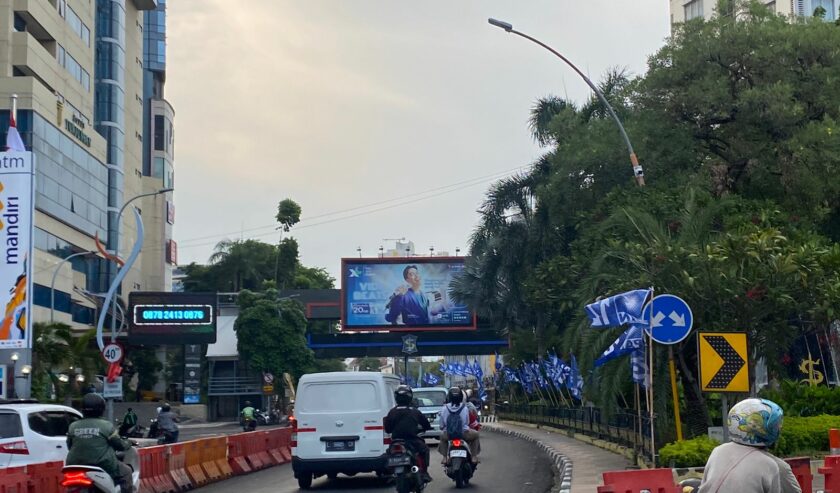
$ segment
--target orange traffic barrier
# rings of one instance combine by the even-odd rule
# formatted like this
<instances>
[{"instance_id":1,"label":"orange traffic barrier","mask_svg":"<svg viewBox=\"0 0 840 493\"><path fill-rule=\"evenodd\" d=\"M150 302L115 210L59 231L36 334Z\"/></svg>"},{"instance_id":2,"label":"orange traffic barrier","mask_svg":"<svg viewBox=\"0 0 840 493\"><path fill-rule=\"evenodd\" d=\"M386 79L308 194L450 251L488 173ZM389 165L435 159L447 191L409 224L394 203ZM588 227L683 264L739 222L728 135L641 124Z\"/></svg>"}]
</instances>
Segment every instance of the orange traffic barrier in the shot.
<instances>
[{"instance_id":1,"label":"orange traffic barrier","mask_svg":"<svg viewBox=\"0 0 840 493\"><path fill-rule=\"evenodd\" d=\"M604 485L597 488L597 493L639 493L642 491L648 491L651 493L679 493L679 487L675 484L672 469L660 468L662 469L634 470L603 472Z\"/></svg>"},{"instance_id":2,"label":"orange traffic barrier","mask_svg":"<svg viewBox=\"0 0 840 493\"><path fill-rule=\"evenodd\" d=\"M0 493L28 493L28 478L25 467L14 467L12 468L8 468L0 469Z\"/></svg>"},{"instance_id":3,"label":"orange traffic barrier","mask_svg":"<svg viewBox=\"0 0 840 493\"><path fill-rule=\"evenodd\" d=\"M810 457L799 457L797 458L792 458L784 459L790 466L803 492L813 492L813 476L811 470L811 462Z\"/></svg>"},{"instance_id":4,"label":"orange traffic barrier","mask_svg":"<svg viewBox=\"0 0 840 493\"><path fill-rule=\"evenodd\" d=\"M216 465L222 475L223 478L227 478L233 476L233 471L228 462L228 445L226 436L212 440L211 445L215 449L214 456Z\"/></svg>"},{"instance_id":5,"label":"orange traffic barrier","mask_svg":"<svg viewBox=\"0 0 840 493\"><path fill-rule=\"evenodd\" d=\"M246 434L236 434L227 436L228 452L228 463L234 474L240 475L250 473L253 469L246 459Z\"/></svg>"},{"instance_id":6,"label":"orange traffic barrier","mask_svg":"<svg viewBox=\"0 0 840 493\"><path fill-rule=\"evenodd\" d=\"M829 430L830 455L840 455L840 429L835 429L833 428Z\"/></svg>"},{"instance_id":7,"label":"orange traffic barrier","mask_svg":"<svg viewBox=\"0 0 840 493\"><path fill-rule=\"evenodd\" d=\"M267 451L271 458L278 464L282 464L288 462L288 460L281 449L284 447L284 434L286 430L282 429L273 429L267 433Z\"/></svg>"},{"instance_id":8,"label":"orange traffic barrier","mask_svg":"<svg viewBox=\"0 0 840 493\"><path fill-rule=\"evenodd\" d=\"M215 444L219 441L225 442L225 437L219 437L217 438L209 438L201 440L201 466L204 471L208 481L214 482L224 478L218 467L216 460L218 459L218 448Z\"/></svg>"},{"instance_id":9,"label":"orange traffic barrier","mask_svg":"<svg viewBox=\"0 0 840 493\"><path fill-rule=\"evenodd\" d=\"M64 464L62 460L50 462L28 465L25 469L29 478L30 488L33 492L42 493L61 493L61 488L60 483L63 478L62 468Z\"/></svg>"},{"instance_id":10,"label":"orange traffic barrier","mask_svg":"<svg viewBox=\"0 0 840 493\"><path fill-rule=\"evenodd\" d=\"M818 468L818 472L824 475L824 493L840 493L840 455L831 455L825 457L823 467Z\"/></svg>"},{"instance_id":11,"label":"orange traffic barrier","mask_svg":"<svg viewBox=\"0 0 840 493\"><path fill-rule=\"evenodd\" d=\"M273 466L279 464L268 454L269 446L268 442L269 438L268 431L255 432L251 443L253 455L256 455L264 468Z\"/></svg>"},{"instance_id":12,"label":"orange traffic barrier","mask_svg":"<svg viewBox=\"0 0 840 493\"><path fill-rule=\"evenodd\" d=\"M186 471L186 455L183 443L175 443L167 446L168 452L167 462L168 470L168 474L179 491L185 491L195 487Z\"/></svg>"},{"instance_id":13,"label":"orange traffic barrier","mask_svg":"<svg viewBox=\"0 0 840 493\"><path fill-rule=\"evenodd\" d=\"M185 463L187 474L196 487L202 486L208 483L209 481L201 467L201 452L202 440L195 440L183 443L185 450Z\"/></svg>"},{"instance_id":14,"label":"orange traffic barrier","mask_svg":"<svg viewBox=\"0 0 840 493\"><path fill-rule=\"evenodd\" d=\"M167 446L160 446L141 448L137 451L140 459L140 468L141 490L156 493L175 493L179 491L178 487L174 484L168 472Z\"/></svg>"}]
</instances>

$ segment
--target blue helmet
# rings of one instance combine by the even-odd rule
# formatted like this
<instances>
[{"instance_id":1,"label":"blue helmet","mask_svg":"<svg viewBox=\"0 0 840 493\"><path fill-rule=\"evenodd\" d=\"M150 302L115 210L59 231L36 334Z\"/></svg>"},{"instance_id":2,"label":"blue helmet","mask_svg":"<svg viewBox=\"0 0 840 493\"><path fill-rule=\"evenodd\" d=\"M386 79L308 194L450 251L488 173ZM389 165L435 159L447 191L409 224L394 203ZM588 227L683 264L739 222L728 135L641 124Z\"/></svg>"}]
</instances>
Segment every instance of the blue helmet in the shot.
<instances>
[{"instance_id":1,"label":"blue helmet","mask_svg":"<svg viewBox=\"0 0 840 493\"><path fill-rule=\"evenodd\" d=\"M732 407L728 414L728 421L729 433L731 441L745 445L759 447L770 447L779 439L783 420L783 410L775 403L766 399L750 398L739 402Z\"/></svg>"}]
</instances>

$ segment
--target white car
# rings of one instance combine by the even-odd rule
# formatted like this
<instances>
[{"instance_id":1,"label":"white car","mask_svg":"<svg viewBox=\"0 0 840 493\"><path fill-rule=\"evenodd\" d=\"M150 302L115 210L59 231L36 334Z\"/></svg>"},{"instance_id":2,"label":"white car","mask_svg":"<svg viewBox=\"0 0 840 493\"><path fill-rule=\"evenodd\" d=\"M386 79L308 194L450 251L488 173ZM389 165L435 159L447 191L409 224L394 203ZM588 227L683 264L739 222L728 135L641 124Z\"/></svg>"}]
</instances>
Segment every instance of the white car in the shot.
<instances>
[{"instance_id":1,"label":"white car","mask_svg":"<svg viewBox=\"0 0 840 493\"><path fill-rule=\"evenodd\" d=\"M445 404L448 392L446 388L440 387L429 387L425 388L416 388L412 389L415 402L419 411L425 415L432 427L432 429L422 434L422 438L428 438L440 440L441 433L440 412Z\"/></svg>"},{"instance_id":2,"label":"white car","mask_svg":"<svg viewBox=\"0 0 840 493\"><path fill-rule=\"evenodd\" d=\"M53 461L64 461L67 455L67 432L70 424L82 418L81 413L67 406L26 402L0 402L0 469Z\"/></svg>"}]
</instances>

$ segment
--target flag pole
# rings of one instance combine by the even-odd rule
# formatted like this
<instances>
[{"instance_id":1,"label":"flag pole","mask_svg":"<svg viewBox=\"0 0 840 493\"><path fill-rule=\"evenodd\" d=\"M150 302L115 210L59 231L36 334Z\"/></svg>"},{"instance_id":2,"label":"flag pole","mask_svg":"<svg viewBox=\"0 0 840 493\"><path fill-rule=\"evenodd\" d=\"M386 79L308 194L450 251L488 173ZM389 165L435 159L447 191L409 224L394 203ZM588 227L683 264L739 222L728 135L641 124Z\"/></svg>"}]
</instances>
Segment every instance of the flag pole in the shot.
<instances>
[{"instance_id":1,"label":"flag pole","mask_svg":"<svg viewBox=\"0 0 840 493\"><path fill-rule=\"evenodd\" d=\"M648 385L649 395L649 403L648 407L650 422L651 459L653 468L656 466L656 458L654 412L654 370L653 366L654 362L654 347L652 335L652 326L654 315L654 288L651 286L651 311L649 319L648 343L649 345L649 381Z\"/></svg>"},{"instance_id":2,"label":"flag pole","mask_svg":"<svg viewBox=\"0 0 840 493\"><path fill-rule=\"evenodd\" d=\"M643 455L643 445L642 422L641 400L640 395L640 384L636 382L635 387L635 402L637 413L638 426L637 427L638 432L635 434L635 438L637 441L637 454L640 453Z\"/></svg>"},{"instance_id":3,"label":"flag pole","mask_svg":"<svg viewBox=\"0 0 840 493\"><path fill-rule=\"evenodd\" d=\"M17 119L17 103L18 95L15 93L10 96L10 114L12 119L16 121Z\"/></svg>"}]
</instances>

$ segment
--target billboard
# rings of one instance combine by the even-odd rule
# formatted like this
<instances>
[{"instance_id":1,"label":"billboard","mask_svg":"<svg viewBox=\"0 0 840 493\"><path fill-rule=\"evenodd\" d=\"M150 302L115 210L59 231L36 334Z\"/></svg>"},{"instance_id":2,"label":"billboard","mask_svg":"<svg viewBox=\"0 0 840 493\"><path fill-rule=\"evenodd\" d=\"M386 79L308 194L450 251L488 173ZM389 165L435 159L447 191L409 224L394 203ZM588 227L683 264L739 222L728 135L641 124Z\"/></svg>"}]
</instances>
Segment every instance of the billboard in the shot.
<instances>
[{"instance_id":1,"label":"billboard","mask_svg":"<svg viewBox=\"0 0 840 493\"><path fill-rule=\"evenodd\" d=\"M422 258L342 258L342 330L349 331L473 330L477 327L475 314L464 305L455 302L450 295L450 285L464 270L464 257L426 257Z\"/></svg>"},{"instance_id":2,"label":"billboard","mask_svg":"<svg viewBox=\"0 0 840 493\"><path fill-rule=\"evenodd\" d=\"M215 293L149 292L136 292L129 293L129 328L128 341L132 343L147 344L208 344L216 342L216 327L217 297Z\"/></svg>"},{"instance_id":3,"label":"billboard","mask_svg":"<svg viewBox=\"0 0 840 493\"><path fill-rule=\"evenodd\" d=\"M34 159L31 152L2 152L0 156L0 250L0 307L3 311L0 326L0 349L31 347L31 309L33 246L33 215L34 211L33 188Z\"/></svg>"}]
</instances>

